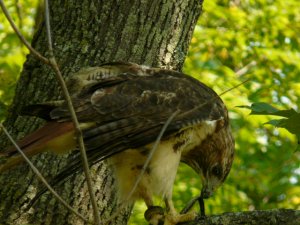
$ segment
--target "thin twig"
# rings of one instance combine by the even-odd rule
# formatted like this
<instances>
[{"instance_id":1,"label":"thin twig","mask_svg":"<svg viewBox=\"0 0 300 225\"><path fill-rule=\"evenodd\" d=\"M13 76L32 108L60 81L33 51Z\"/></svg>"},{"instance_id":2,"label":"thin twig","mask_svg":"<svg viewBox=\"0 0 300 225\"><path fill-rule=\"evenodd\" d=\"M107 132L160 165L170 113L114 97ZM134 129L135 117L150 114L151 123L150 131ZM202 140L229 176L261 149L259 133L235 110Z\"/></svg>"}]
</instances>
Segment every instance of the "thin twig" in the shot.
<instances>
[{"instance_id":1,"label":"thin twig","mask_svg":"<svg viewBox=\"0 0 300 225\"><path fill-rule=\"evenodd\" d=\"M247 79L236 85L224 91L219 94L218 93L218 97L220 97L225 94L233 90L246 83L251 80L249 79L251 78Z\"/></svg>"},{"instance_id":2,"label":"thin twig","mask_svg":"<svg viewBox=\"0 0 300 225\"><path fill-rule=\"evenodd\" d=\"M17 35L20 39L33 55L46 64L50 64L49 60L43 56L30 45L25 38L21 33L18 28L17 28L10 15L8 11L7 10L6 6L4 5L3 0L0 0L0 5L2 9L2 10L10 24Z\"/></svg>"},{"instance_id":3,"label":"thin twig","mask_svg":"<svg viewBox=\"0 0 300 225\"><path fill-rule=\"evenodd\" d=\"M65 90L67 90L66 86L63 81L62 76L59 69L58 68L56 61L54 57L51 57L50 60L44 57L31 46L24 37L16 26L8 12L2 0L0 0L0 5L7 19L11 25L17 35L20 39L23 44L28 48L31 53L44 63L51 66L55 71L57 75L57 77L61 77L58 80L62 87L64 94L69 106L73 106L70 100L71 99L69 95L65 95ZM80 137L78 138L79 144L80 146L84 146L82 135L79 127L75 112L71 110L71 111L72 120L75 114L75 121L73 119L73 121L75 125L75 128ZM93 195L94 197L94 201L92 200L93 206L93 210L95 205L97 207L95 199L94 191L92 191L93 194L90 193L91 199L93 199ZM51 55L53 56L53 50L52 46L51 35L48 35L51 45L49 45L51 49L49 49ZM90 191L91 183L91 179L88 172L88 175L86 177L89 189ZM97 209L94 210L94 214L97 215L95 218L96 222L98 216L98 220L100 221L100 217ZM86 162L87 162L87 158L83 147L83 151L85 155ZM84 166L86 172L86 167L89 169L88 164L84 163L88 166ZM96 210L98 212L96 214L95 212ZM82 148L79 149L82 150ZM48 1L47 4L48 6Z\"/></svg>"},{"instance_id":4,"label":"thin twig","mask_svg":"<svg viewBox=\"0 0 300 225\"><path fill-rule=\"evenodd\" d=\"M48 42L50 57L50 62L55 72L57 80L58 80L63 92L63 94L67 102L69 111L70 111L72 120L74 124L79 144L79 147L85 175L87 182L88 189L93 210L95 224L100 224L100 215L97 204L96 199L89 168L87 156L82 134L77 117L75 112L69 92L63 78L56 61L54 54L52 45L51 32L49 13L49 9L48 0L45 0L45 13L46 27Z\"/></svg>"},{"instance_id":5,"label":"thin twig","mask_svg":"<svg viewBox=\"0 0 300 225\"><path fill-rule=\"evenodd\" d=\"M210 103L221 96L229 92L234 89L235 89L249 81L250 81L250 78L228 89L212 98L208 100L196 107L179 115L181 117L182 117L191 113L197 110L198 110L206 105Z\"/></svg>"},{"instance_id":6,"label":"thin twig","mask_svg":"<svg viewBox=\"0 0 300 225\"><path fill-rule=\"evenodd\" d=\"M41 181L48 189L54 196L57 200L61 202L65 207L76 215L84 221L89 223L88 219L87 219L76 211L65 201L61 198L58 194L49 184L43 176L39 171L33 164L29 159L23 152L14 140L2 123L0 123L0 128L2 128L2 129L7 137L8 137L10 141L21 155L27 163L31 168L36 175Z\"/></svg>"},{"instance_id":7,"label":"thin twig","mask_svg":"<svg viewBox=\"0 0 300 225\"><path fill-rule=\"evenodd\" d=\"M44 57L31 46L24 37L16 26L7 10L7 9L2 0L0 0L0 5L7 19L11 25L13 29L24 45L28 48L31 53L44 63L48 65L51 65L49 60L48 59ZM23 157L25 156L25 160L30 166L37 175L49 190L63 205L73 212L82 219L87 222L88 222L88 220L78 213L70 206L56 193L42 176L37 169L33 165L24 154L21 150L21 153L20 150L17 146L16 148L20 153ZM9 135L10 140L13 141L13 140ZM5 130L3 126L1 125L3 128L3 130ZM15 146L15 142L13 142L14 144Z\"/></svg>"}]
</instances>

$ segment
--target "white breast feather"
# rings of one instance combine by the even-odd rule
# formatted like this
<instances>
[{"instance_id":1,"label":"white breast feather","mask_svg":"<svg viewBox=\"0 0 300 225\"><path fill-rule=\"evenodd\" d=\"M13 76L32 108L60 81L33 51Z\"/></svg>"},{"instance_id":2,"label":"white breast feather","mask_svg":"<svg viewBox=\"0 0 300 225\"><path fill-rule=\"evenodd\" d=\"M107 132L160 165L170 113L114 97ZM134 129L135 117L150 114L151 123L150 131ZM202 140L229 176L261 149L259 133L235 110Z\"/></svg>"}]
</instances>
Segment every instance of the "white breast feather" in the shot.
<instances>
[{"instance_id":1,"label":"white breast feather","mask_svg":"<svg viewBox=\"0 0 300 225\"><path fill-rule=\"evenodd\" d=\"M140 170L148 156L141 154L141 150L130 149L120 153L112 157L108 160L114 168L116 178L119 191L119 198L121 202L127 201L130 202L135 200L138 198L144 198L148 196L157 195L163 197L172 195L172 190L181 155L189 151L202 142L209 134L213 133L216 127L216 121L207 121L199 124L199 125L182 130L180 137L175 136L161 142L153 155L149 165L149 170L145 171L145 172L134 194L128 200L128 195L131 191L137 178L140 174ZM176 142L185 140L183 145L176 152L174 149L174 145ZM149 150L153 147L150 143L147 147Z\"/></svg>"}]
</instances>

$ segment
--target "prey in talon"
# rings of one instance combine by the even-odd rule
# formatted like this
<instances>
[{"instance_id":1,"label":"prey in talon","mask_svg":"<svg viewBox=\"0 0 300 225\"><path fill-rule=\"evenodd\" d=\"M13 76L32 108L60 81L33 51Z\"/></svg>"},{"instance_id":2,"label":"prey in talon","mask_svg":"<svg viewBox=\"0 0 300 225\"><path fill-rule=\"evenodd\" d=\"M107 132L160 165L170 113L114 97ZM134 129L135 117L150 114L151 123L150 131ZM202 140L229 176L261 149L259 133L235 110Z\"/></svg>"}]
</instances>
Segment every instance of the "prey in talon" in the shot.
<instances>
[{"instance_id":1,"label":"prey in talon","mask_svg":"<svg viewBox=\"0 0 300 225\"><path fill-rule=\"evenodd\" d=\"M205 217L205 207L204 200L202 196L202 194L198 199L198 201L200 209L200 215L201 217Z\"/></svg>"},{"instance_id":2,"label":"prey in talon","mask_svg":"<svg viewBox=\"0 0 300 225\"><path fill-rule=\"evenodd\" d=\"M195 204L197 201L199 204L200 211L199 215L202 217L205 217L205 209L204 200L202 195L195 197L189 201L185 207L181 210L180 214L184 214L191 210L191 209Z\"/></svg>"},{"instance_id":3,"label":"prey in talon","mask_svg":"<svg viewBox=\"0 0 300 225\"><path fill-rule=\"evenodd\" d=\"M209 198L213 193L225 180L231 168L234 156L234 141L231 130L227 108L217 93L200 81L180 72L125 62L112 62L95 67L85 68L72 75L67 84L70 89L72 102L82 131L88 160L90 166L106 159L114 173L119 202L123 205L132 203L138 199L143 199L147 207L146 219L154 225L162 224L171 225L195 219L197 213L189 212L179 214L173 205L172 196L173 186L179 163L183 162L195 170L202 180L202 196L199 200L201 209L204 213L203 198ZM76 130L74 126L65 99L54 103L49 102L28 106L22 112L26 115L39 117L46 120L45 125L22 140L18 144L25 154L29 157L46 151L61 154L73 151L72 160L51 183L61 183L70 176L82 170L81 159L76 140ZM0 173L21 165L23 159L13 146L1 152L6 157L6 161L0 165ZM161 197L165 203L165 211L153 204L153 195ZM172 118L164 130L162 137L154 152L149 156L157 138L166 122ZM147 168L143 167L148 162Z\"/></svg>"}]
</instances>

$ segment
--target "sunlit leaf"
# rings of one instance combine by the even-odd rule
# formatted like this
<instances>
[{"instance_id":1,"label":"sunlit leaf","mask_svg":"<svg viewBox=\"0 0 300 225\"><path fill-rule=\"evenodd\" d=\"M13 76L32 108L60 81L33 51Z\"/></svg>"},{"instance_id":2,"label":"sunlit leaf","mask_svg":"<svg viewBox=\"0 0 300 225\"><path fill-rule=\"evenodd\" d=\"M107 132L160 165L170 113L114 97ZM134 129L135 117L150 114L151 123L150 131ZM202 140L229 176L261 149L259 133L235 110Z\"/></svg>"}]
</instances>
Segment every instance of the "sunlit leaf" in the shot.
<instances>
[{"instance_id":1,"label":"sunlit leaf","mask_svg":"<svg viewBox=\"0 0 300 225\"><path fill-rule=\"evenodd\" d=\"M288 118L298 114L294 109L284 110L280 110L267 103L259 102L258 103L254 103L250 106L238 106L236 107L242 108L246 108L251 110L251 115L270 115L286 117Z\"/></svg>"}]
</instances>

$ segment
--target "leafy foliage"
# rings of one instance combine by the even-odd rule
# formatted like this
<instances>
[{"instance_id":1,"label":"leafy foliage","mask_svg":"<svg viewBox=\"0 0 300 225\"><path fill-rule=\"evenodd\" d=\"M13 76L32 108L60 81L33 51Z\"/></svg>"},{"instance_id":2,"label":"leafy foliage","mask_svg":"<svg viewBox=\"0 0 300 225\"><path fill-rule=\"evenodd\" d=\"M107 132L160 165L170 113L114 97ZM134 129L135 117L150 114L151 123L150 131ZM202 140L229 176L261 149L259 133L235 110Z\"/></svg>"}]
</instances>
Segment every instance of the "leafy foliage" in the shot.
<instances>
[{"instance_id":1,"label":"leafy foliage","mask_svg":"<svg viewBox=\"0 0 300 225\"><path fill-rule=\"evenodd\" d=\"M297 145L296 138L284 129L276 129L271 126L263 126L270 117L270 113L278 112L277 108L294 108L295 118L291 118L293 111L280 112L282 116L291 119L291 123L283 120L268 122L277 126L293 127L292 133L299 134L298 114L300 102L300 41L299 37L300 29L300 23L299 4L298 0L281 1L277 0L247 0L243 1L215 0L205 0L204 5L204 11L196 27L184 68L185 73L190 74L212 87L218 94L249 78L251 81L240 87L231 91L222 97L230 112L232 127L236 141L236 156L232 170L226 182L216 193L214 197L205 201L207 214L215 214L227 211L235 211L277 208L289 208L300 209L300 153L294 151ZM0 13L0 120L2 120L13 95L16 81L22 68L27 51L20 43L4 17ZM181 165L174 192L174 200L176 208L181 209L194 196L198 195L201 188L199 176L186 166ZM28 39L32 36L36 2L23 0L17 2L24 7L20 11L13 1L5 1L17 24ZM246 111L235 106L244 105L250 105L254 102L265 102L269 105L259 105L267 112L259 113L264 115L249 116ZM144 203L138 203L134 210L134 214L131 219L131 224L142 224L145 207ZM251 110L258 113L257 105L253 104Z\"/></svg>"},{"instance_id":2,"label":"leafy foliage","mask_svg":"<svg viewBox=\"0 0 300 225\"><path fill-rule=\"evenodd\" d=\"M251 110L252 110L250 114L255 115L270 115L284 117L286 118L282 119L273 119L265 123L266 124L270 124L276 127L284 128L290 132L291 133L296 135L298 139L298 143L299 145L300 129L300 113L296 112L294 109L286 110L279 110L276 108L266 103L262 103L260 102L258 103L254 103L250 106L238 106L241 108L247 108Z\"/></svg>"},{"instance_id":3,"label":"leafy foliage","mask_svg":"<svg viewBox=\"0 0 300 225\"><path fill-rule=\"evenodd\" d=\"M236 158L231 172L226 182L213 198L206 201L206 206L209 213L220 213L226 211L239 211L246 210L278 208L282 207L300 209L300 189L299 185L300 175L300 153L294 151L297 146L296 138L286 130L264 125L270 115L248 116L246 111L235 106L242 105L249 105L254 102L265 102L270 103L278 108L293 108L299 111L300 95L300 53L300 40L297 35L300 31L300 18L295 9L298 2L293 0L284 3L278 0L240 1L215 0L213 1L204 1L204 12L196 28L185 65L185 72L194 75L219 93L245 80L250 79L244 86L234 90L222 97L230 112L232 126L236 141ZM296 123L292 126L297 127L299 123ZM188 190L182 194L187 195Z\"/></svg>"},{"instance_id":4,"label":"leafy foliage","mask_svg":"<svg viewBox=\"0 0 300 225\"><path fill-rule=\"evenodd\" d=\"M2 121L6 114L13 97L16 84L16 82L22 69L22 65L25 60L25 57L28 52L25 46L23 46L7 20L1 10L0 17L0 121ZM30 41L32 37L35 18L34 17L38 0L30 1L22 0L17 2L17 5L15 1L5 1L6 6L12 17L15 23L18 27L26 39Z\"/></svg>"}]
</instances>

